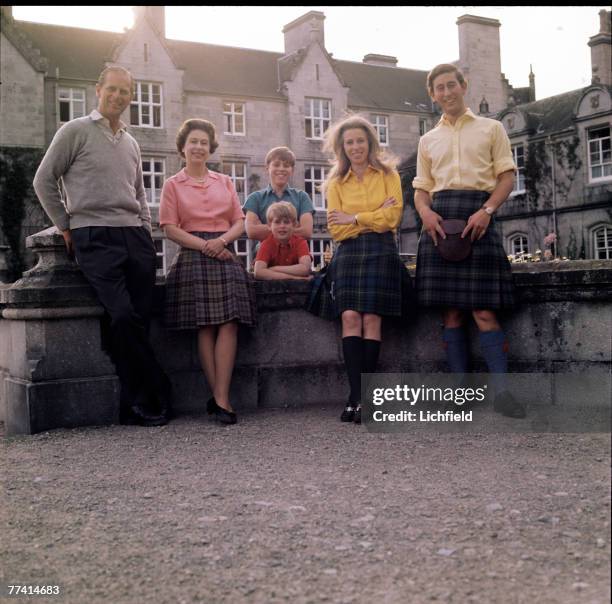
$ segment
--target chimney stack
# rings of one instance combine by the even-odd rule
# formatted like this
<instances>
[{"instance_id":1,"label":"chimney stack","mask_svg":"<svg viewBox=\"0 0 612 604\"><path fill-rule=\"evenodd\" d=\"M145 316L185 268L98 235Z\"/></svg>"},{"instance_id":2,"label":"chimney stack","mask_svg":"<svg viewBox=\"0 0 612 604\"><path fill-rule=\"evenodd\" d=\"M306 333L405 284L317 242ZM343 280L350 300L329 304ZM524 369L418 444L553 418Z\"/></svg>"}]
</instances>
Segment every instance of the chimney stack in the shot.
<instances>
[{"instance_id":1,"label":"chimney stack","mask_svg":"<svg viewBox=\"0 0 612 604\"><path fill-rule=\"evenodd\" d=\"M600 29L599 33L589 39L588 45L590 46L591 50L592 84L600 83L608 86L612 85L612 72L611 68L612 62L612 12L603 9L599 12L600 22Z\"/></svg>"},{"instance_id":2,"label":"chimney stack","mask_svg":"<svg viewBox=\"0 0 612 604\"><path fill-rule=\"evenodd\" d=\"M324 33L324 23L325 15L319 11L310 11L286 25L283 29L286 56L300 49L308 47L311 43L317 41L325 48Z\"/></svg>"}]
</instances>

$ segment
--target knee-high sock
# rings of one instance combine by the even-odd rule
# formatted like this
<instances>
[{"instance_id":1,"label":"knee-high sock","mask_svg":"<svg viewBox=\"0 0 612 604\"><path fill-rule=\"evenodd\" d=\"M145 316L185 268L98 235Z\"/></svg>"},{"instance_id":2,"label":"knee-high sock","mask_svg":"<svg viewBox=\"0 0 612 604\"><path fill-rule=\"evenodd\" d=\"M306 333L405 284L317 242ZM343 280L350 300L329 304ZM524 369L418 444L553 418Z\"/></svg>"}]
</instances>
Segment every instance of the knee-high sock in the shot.
<instances>
[{"instance_id":1,"label":"knee-high sock","mask_svg":"<svg viewBox=\"0 0 612 604\"><path fill-rule=\"evenodd\" d=\"M455 328L445 328L443 332L443 340L446 351L447 362L452 373L468 373L468 350L466 334L462 326Z\"/></svg>"},{"instance_id":2,"label":"knee-high sock","mask_svg":"<svg viewBox=\"0 0 612 604\"><path fill-rule=\"evenodd\" d=\"M507 357L507 349L508 349L506 337L503 330L496 331L480 332L479 336L481 349L481 352L487 364L489 371L492 375L492 381L496 395L506 389Z\"/></svg>"},{"instance_id":3,"label":"knee-high sock","mask_svg":"<svg viewBox=\"0 0 612 604\"><path fill-rule=\"evenodd\" d=\"M381 342L377 340L363 338L363 362L362 371L365 373L375 373L377 368L381 344Z\"/></svg>"},{"instance_id":4,"label":"knee-high sock","mask_svg":"<svg viewBox=\"0 0 612 604\"><path fill-rule=\"evenodd\" d=\"M363 338L356 336L347 336L342 339L344 361L348 377L350 389L349 400L350 403L357 403L361 397L361 376L363 357Z\"/></svg>"}]
</instances>

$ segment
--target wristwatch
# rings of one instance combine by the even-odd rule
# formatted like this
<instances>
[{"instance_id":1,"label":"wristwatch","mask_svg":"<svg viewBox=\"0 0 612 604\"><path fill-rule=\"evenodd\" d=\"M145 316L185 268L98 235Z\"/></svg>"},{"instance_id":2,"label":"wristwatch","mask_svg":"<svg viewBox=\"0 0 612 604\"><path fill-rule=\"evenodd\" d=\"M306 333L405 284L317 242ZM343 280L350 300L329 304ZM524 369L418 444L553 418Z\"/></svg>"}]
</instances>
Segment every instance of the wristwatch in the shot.
<instances>
[{"instance_id":1,"label":"wristwatch","mask_svg":"<svg viewBox=\"0 0 612 604\"><path fill-rule=\"evenodd\" d=\"M493 215L495 211L493 208L486 206L482 206L482 208L481 208L484 212L490 216L494 216Z\"/></svg>"}]
</instances>

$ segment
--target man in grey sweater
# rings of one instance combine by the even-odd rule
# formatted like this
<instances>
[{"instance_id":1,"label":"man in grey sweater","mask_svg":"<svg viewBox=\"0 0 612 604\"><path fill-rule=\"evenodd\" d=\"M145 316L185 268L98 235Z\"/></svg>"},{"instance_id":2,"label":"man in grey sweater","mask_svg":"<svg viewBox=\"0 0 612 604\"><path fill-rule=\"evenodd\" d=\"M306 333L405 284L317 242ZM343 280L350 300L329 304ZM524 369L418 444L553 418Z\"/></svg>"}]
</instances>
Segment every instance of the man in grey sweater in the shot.
<instances>
[{"instance_id":1,"label":"man in grey sweater","mask_svg":"<svg viewBox=\"0 0 612 604\"><path fill-rule=\"evenodd\" d=\"M87 116L70 121L58 130L35 175L34 188L43 208L63 235L68 253L74 255L85 276L96 292L110 319L110 336L107 349L116 366L121 386L120 422L149 426L162 425L167 422L171 393L170 382L156 359L148 338L148 332L155 281L155 250L151 235L151 220L144 189L140 151L137 143L119 117L131 102L133 81L130 73L122 67L113 66L102 70L96 88L98 107ZM59 186L60 179L63 184L64 197Z\"/></svg>"}]
</instances>

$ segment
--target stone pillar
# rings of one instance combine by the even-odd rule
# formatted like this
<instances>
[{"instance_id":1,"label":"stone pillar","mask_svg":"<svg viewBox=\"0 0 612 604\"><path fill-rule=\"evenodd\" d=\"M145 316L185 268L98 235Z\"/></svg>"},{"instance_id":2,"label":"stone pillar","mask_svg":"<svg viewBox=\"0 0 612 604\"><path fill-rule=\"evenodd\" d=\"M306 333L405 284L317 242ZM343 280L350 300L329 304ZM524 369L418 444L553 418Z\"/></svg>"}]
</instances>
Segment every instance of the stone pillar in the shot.
<instances>
[{"instance_id":1,"label":"stone pillar","mask_svg":"<svg viewBox=\"0 0 612 604\"><path fill-rule=\"evenodd\" d=\"M76 264L68 259L61 234L53 227L26 238L26 246L38 255L38 263L11 286L0 289L0 408L3 412L7 435L32 434L53 428L108 424L118 419L119 401L119 388L113 365L101 348L100 318L103 310Z\"/></svg>"}]
</instances>

